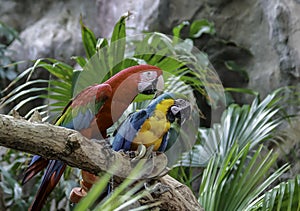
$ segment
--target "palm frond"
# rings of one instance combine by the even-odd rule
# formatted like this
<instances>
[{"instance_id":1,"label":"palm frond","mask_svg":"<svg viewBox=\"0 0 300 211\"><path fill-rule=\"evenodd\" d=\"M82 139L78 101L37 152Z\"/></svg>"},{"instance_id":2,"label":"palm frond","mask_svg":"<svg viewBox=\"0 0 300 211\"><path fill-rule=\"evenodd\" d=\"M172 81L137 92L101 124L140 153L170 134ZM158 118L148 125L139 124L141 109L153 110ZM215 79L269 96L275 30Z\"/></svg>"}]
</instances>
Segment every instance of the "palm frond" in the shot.
<instances>
[{"instance_id":1,"label":"palm frond","mask_svg":"<svg viewBox=\"0 0 300 211\"><path fill-rule=\"evenodd\" d=\"M200 51L195 48L191 39L182 40L176 39L176 42L172 39L164 34L155 32L157 33L151 33L144 35L140 41L134 41L135 49L133 57L143 61L149 64L156 65L168 73L179 78L180 81L190 86L195 90L207 97L207 100L215 107L218 95L218 100L225 99L223 88L214 70L210 65L208 58Z\"/></svg>"},{"instance_id":2,"label":"palm frond","mask_svg":"<svg viewBox=\"0 0 300 211\"><path fill-rule=\"evenodd\" d=\"M289 168L288 165L284 165L269 176L268 172L276 160L277 156L270 151L264 158L260 158L262 151L262 145L257 149L253 155L250 150L250 142L242 148L239 148L238 144L233 145L224 158L220 156L212 157L209 162L204 172L199 192L199 202L207 211L228 210L243 210L249 206L259 195L263 193L269 185L273 182L284 172Z\"/></svg>"},{"instance_id":3,"label":"palm frond","mask_svg":"<svg viewBox=\"0 0 300 211\"><path fill-rule=\"evenodd\" d=\"M69 102L72 97L72 80L73 68L70 66L64 63L54 59L38 59L34 64L34 65L26 70L15 79L8 87L4 92L7 92L7 93L1 100L0 108L7 106L12 103L19 102L11 109L10 114L14 110L18 110L22 108L29 103L31 103L39 99L42 100L46 99L50 100L54 100L56 102L61 102L65 105ZM35 106L31 108L30 115L36 110L43 114L43 118L49 118L49 112L53 112L54 107L44 106L34 103ZM37 79L31 80L34 72L41 67L48 72L53 75L53 79ZM13 87L18 81L25 80L25 83L21 85L16 87L8 92L11 87ZM64 106L59 106L61 111ZM26 117L31 116L27 113Z\"/></svg>"},{"instance_id":4,"label":"palm frond","mask_svg":"<svg viewBox=\"0 0 300 211\"><path fill-rule=\"evenodd\" d=\"M117 187L110 190L113 192L107 193L109 195L106 197L95 206L93 210L121 210L125 209L132 204L136 203L140 199L144 197L149 195L149 192L145 190L140 191L144 185L144 181L143 180L139 182L132 178L138 178L145 173L145 169L143 167L146 161L145 160L141 160L123 182ZM107 186L113 182L110 174L107 173L101 176L97 184L95 184L89 192L87 196L81 200L79 204L75 207L75 211L83 210L87 210L93 206L97 198L105 191ZM113 173L115 169L119 168L117 163L108 171ZM143 207L146 209L151 207L151 203L150 205Z\"/></svg>"},{"instance_id":5,"label":"palm frond","mask_svg":"<svg viewBox=\"0 0 300 211\"><path fill-rule=\"evenodd\" d=\"M256 98L251 105L245 105L241 106L234 104L230 105L223 114L219 124L214 124L210 129L203 128L199 128L199 139L201 143L194 146L194 148L189 152L184 154L182 159L179 165L188 166L201 167L206 166L211 157L218 155L222 158L225 158L231 147L236 143L242 148L249 143L251 149L266 140L270 139L273 135L274 130L280 123L282 119L280 117L276 117L279 111L278 105L280 98L277 92L269 95L260 103L258 98Z\"/></svg>"},{"instance_id":6,"label":"palm frond","mask_svg":"<svg viewBox=\"0 0 300 211\"><path fill-rule=\"evenodd\" d=\"M249 206L246 210L257 211L257 210L261 211L274 210L286 210L290 211L295 210L300 210L300 175L297 175L295 178L290 180L286 182L283 182L273 188L264 194L252 203Z\"/></svg>"}]
</instances>

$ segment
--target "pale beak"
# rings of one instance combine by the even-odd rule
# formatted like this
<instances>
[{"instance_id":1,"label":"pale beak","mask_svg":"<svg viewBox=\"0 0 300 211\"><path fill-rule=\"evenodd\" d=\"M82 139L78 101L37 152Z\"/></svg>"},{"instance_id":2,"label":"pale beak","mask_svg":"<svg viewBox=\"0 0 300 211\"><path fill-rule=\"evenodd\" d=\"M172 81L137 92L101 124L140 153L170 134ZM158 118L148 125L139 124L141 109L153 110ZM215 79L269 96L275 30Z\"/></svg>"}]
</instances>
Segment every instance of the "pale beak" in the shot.
<instances>
[{"instance_id":1,"label":"pale beak","mask_svg":"<svg viewBox=\"0 0 300 211\"><path fill-rule=\"evenodd\" d=\"M154 98L156 98L158 96L162 93L163 93L164 87L164 80L162 75L158 77L156 85L156 92Z\"/></svg>"},{"instance_id":2,"label":"pale beak","mask_svg":"<svg viewBox=\"0 0 300 211\"><path fill-rule=\"evenodd\" d=\"M144 82L140 82L138 85L138 89L139 93L146 94L152 94L156 93L156 96L159 91L159 94L162 93L164 86L164 81L162 76L159 76L159 77L151 81Z\"/></svg>"},{"instance_id":3,"label":"pale beak","mask_svg":"<svg viewBox=\"0 0 300 211\"><path fill-rule=\"evenodd\" d=\"M177 118L179 118L181 124L182 124L189 118L191 111L190 103L188 101L181 99L177 100L175 100L175 106L172 106L171 109L172 114Z\"/></svg>"}]
</instances>

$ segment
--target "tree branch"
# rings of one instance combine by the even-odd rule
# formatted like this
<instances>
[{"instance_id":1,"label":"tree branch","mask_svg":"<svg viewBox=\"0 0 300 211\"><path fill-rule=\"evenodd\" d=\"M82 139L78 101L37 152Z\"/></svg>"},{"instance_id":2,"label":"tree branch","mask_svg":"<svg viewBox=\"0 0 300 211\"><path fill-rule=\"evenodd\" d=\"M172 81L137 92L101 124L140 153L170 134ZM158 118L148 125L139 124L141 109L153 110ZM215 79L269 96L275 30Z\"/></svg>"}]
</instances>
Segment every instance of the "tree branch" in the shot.
<instances>
[{"instance_id":1,"label":"tree branch","mask_svg":"<svg viewBox=\"0 0 300 211\"><path fill-rule=\"evenodd\" d=\"M102 172L109 172L114 164L118 164L118 168L114 170L113 175L124 175L124 177L128 176L131 171L134 167L128 156L124 156L117 152L113 151L105 140L91 140L86 138L76 131L62 127L40 122L30 122L23 119L0 114L0 145L6 147L41 156L48 159L56 159L61 160L73 167L77 167L95 174ZM151 178L159 175L164 169L168 160L164 154L159 154L157 158L152 160L152 164L148 168L155 168L156 175L150 175ZM149 175L143 175L148 177Z\"/></svg>"},{"instance_id":2,"label":"tree branch","mask_svg":"<svg viewBox=\"0 0 300 211\"><path fill-rule=\"evenodd\" d=\"M6 147L41 156L48 159L58 159L63 161L70 166L79 168L95 174L102 172L110 172L112 166L117 163L119 167L114 169L113 174L121 178L126 178L135 166L129 157L125 156L118 152L113 151L105 140L89 140L76 131L65 128L52 125L47 123L37 122L31 122L27 121L22 118L13 118L15 117L0 114L0 145ZM182 203L183 204L190 203L191 199L197 202L189 188L173 179L173 182L169 182L171 181L170 177L163 177L161 182L171 186L171 195L168 195L167 199L170 200L170 196L176 197L176 203ZM167 157L162 153L160 154L152 153L153 159L149 159L148 164L143 174L134 179L139 179L143 178L147 179L157 177L164 171L167 165ZM179 183L183 192L179 192L176 189ZM200 205L196 203L198 207L200 210ZM182 195L186 192L187 196ZM177 182L175 186L174 180Z\"/></svg>"}]
</instances>

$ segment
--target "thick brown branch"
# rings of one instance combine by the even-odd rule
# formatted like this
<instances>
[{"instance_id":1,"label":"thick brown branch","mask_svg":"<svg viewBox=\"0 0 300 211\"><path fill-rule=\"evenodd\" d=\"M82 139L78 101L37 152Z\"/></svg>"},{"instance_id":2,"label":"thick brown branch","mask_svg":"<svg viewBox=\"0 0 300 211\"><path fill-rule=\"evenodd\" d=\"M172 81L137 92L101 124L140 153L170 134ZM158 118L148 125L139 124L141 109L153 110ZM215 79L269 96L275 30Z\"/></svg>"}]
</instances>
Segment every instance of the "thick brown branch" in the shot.
<instances>
[{"instance_id":1,"label":"thick brown branch","mask_svg":"<svg viewBox=\"0 0 300 211\"><path fill-rule=\"evenodd\" d=\"M106 172L112 173L118 177L127 177L134 167L131 159L119 153L112 150L104 140L100 141L89 140L76 131L52 125L47 123L35 122L29 122L21 118L16 118L9 116L0 114L0 145L9 148L15 149L33 154L40 155L48 159L59 159L71 166L86 170L93 173ZM161 183L170 187L156 199L161 202L158 208L169 210L201 210L200 206L189 188L170 177L167 175L161 178ZM163 154L153 154L153 159L149 159L147 167L143 167L144 173L134 179L143 178L148 178L157 177L165 168L167 164L167 157ZM113 172L110 172L111 167L117 165Z\"/></svg>"},{"instance_id":2,"label":"thick brown branch","mask_svg":"<svg viewBox=\"0 0 300 211\"><path fill-rule=\"evenodd\" d=\"M16 118L9 116L0 114L0 145L5 147L43 156L48 159L59 159L71 166L80 168L96 174L100 172L109 172L112 166L117 165L117 168L115 168L113 174L118 176L125 177L129 174L134 166L128 157L124 156L117 152L113 151L105 140L100 141L96 140L89 140L76 131L52 125L47 123L35 122L29 122L23 119ZM161 154L155 159L151 159L151 165L147 165L153 170L155 166L155 175L151 175L150 177L157 176L157 174L161 173L165 167L163 164L167 164L167 159L165 155ZM148 169L147 174L152 171Z\"/></svg>"}]
</instances>

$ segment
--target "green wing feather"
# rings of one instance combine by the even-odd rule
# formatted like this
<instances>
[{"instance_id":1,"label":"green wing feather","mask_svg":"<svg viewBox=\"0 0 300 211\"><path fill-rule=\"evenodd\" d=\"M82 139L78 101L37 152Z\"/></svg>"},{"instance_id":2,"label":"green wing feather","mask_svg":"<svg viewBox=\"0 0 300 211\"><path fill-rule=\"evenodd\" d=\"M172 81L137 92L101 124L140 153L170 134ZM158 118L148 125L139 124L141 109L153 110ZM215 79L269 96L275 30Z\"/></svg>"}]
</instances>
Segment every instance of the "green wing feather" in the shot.
<instances>
[{"instance_id":1,"label":"green wing feather","mask_svg":"<svg viewBox=\"0 0 300 211\"><path fill-rule=\"evenodd\" d=\"M95 117L95 116L100 110L103 106L106 101L111 95L111 87L107 84L101 84L99 85L91 86L87 88L80 93L67 105L59 119L56 121L55 125L57 125L76 130L80 131L80 130L88 128L90 124Z\"/></svg>"}]
</instances>

